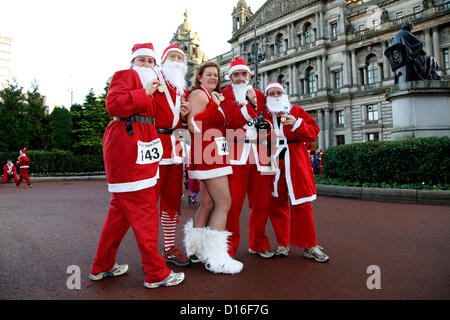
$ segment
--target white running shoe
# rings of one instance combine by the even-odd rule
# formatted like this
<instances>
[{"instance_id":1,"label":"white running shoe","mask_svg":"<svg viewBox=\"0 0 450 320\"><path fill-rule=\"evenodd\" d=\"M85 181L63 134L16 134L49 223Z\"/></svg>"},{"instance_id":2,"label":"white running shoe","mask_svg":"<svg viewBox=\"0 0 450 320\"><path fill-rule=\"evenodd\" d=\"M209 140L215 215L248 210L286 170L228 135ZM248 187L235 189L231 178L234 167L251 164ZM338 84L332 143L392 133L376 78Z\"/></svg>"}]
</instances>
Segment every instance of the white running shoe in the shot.
<instances>
[{"instance_id":1,"label":"white running shoe","mask_svg":"<svg viewBox=\"0 0 450 320\"><path fill-rule=\"evenodd\" d=\"M316 247L305 248L304 254L303 255L307 258L313 259L319 262L326 262L330 259L329 258L326 254L321 251L322 247L318 246L314 246Z\"/></svg>"},{"instance_id":2,"label":"white running shoe","mask_svg":"<svg viewBox=\"0 0 450 320\"><path fill-rule=\"evenodd\" d=\"M89 278L92 280L99 280L103 279L107 277L112 277L119 276L126 273L128 271L129 267L127 264L120 265L116 263L110 271L106 272L101 272L95 275L91 274L90 274Z\"/></svg>"},{"instance_id":3,"label":"white running shoe","mask_svg":"<svg viewBox=\"0 0 450 320\"><path fill-rule=\"evenodd\" d=\"M162 287L175 286L179 284L184 281L185 276L183 272L177 273L171 271L170 275L165 279L163 281L152 283L144 282L144 286L147 288L155 288Z\"/></svg>"},{"instance_id":4,"label":"white running shoe","mask_svg":"<svg viewBox=\"0 0 450 320\"><path fill-rule=\"evenodd\" d=\"M271 250L261 251L263 252L257 252L249 248L249 250L248 248L249 253L253 254L257 254L262 257L265 258L271 258L275 256L275 252Z\"/></svg>"},{"instance_id":5,"label":"white running shoe","mask_svg":"<svg viewBox=\"0 0 450 320\"><path fill-rule=\"evenodd\" d=\"M275 254L278 256L282 256L287 257L289 253L289 248L284 246L279 246L276 251Z\"/></svg>"}]
</instances>

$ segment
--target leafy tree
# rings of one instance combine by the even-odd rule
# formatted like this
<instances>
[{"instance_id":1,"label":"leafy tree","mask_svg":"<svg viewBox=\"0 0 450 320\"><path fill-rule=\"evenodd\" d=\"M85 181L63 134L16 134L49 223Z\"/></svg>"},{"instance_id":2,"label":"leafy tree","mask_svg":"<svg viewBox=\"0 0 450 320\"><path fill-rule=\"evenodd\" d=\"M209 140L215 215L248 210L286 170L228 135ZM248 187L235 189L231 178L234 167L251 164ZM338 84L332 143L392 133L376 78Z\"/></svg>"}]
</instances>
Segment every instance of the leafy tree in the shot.
<instances>
[{"instance_id":1,"label":"leafy tree","mask_svg":"<svg viewBox=\"0 0 450 320\"><path fill-rule=\"evenodd\" d=\"M99 98L96 97L92 88L85 98L85 100L81 108L77 106L71 110L73 117L73 125L74 143L73 148L76 153L102 153L103 143L103 135L106 128L111 119L106 110L105 101L106 93Z\"/></svg>"},{"instance_id":2,"label":"leafy tree","mask_svg":"<svg viewBox=\"0 0 450 320\"><path fill-rule=\"evenodd\" d=\"M73 141L72 138L73 123L72 122L72 116L71 112L63 107L56 107L53 111L49 116L49 129L51 130L52 138L52 143L49 147L63 150L71 150Z\"/></svg>"},{"instance_id":3,"label":"leafy tree","mask_svg":"<svg viewBox=\"0 0 450 320\"><path fill-rule=\"evenodd\" d=\"M19 86L15 80L9 83L7 87L0 91L0 136L2 137L0 140L0 151L13 151L28 146L29 142L29 124L27 123L28 117L28 109L25 102L25 98L22 92L23 88Z\"/></svg>"},{"instance_id":4,"label":"leafy tree","mask_svg":"<svg viewBox=\"0 0 450 320\"><path fill-rule=\"evenodd\" d=\"M41 149L48 149L49 145L51 145L51 138L49 130L48 122L48 118L46 114L47 107L46 107L44 102L44 98L38 91L38 86L35 81L32 85L32 91L28 90L26 96L27 107L28 111L27 116L27 125L29 140L28 148L37 150Z\"/></svg>"}]
</instances>

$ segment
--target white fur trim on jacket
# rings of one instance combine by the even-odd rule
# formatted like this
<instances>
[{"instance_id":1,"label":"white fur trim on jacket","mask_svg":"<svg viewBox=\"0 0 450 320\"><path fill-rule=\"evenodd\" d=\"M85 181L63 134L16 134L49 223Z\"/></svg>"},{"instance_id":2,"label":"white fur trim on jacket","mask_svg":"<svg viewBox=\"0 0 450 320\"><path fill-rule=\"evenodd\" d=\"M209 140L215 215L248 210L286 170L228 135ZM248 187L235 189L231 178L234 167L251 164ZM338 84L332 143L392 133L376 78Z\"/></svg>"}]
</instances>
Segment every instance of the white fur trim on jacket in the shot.
<instances>
[{"instance_id":1,"label":"white fur trim on jacket","mask_svg":"<svg viewBox=\"0 0 450 320\"><path fill-rule=\"evenodd\" d=\"M189 178L193 179L197 179L201 180L210 179L222 176L229 175L233 173L232 168L231 166L225 166L227 167L223 167L214 169L206 170L188 171L189 177Z\"/></svg>"}]
</instances>

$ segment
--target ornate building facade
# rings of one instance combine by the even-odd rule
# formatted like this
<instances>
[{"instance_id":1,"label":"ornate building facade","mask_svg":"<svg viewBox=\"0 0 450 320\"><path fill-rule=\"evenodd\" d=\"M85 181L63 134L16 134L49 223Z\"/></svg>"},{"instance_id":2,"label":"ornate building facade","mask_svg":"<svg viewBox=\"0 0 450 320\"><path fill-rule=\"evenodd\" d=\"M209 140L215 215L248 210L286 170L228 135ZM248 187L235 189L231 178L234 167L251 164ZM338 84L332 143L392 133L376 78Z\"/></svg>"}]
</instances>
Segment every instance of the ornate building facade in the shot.
<instances>
[{"instance_id":1,"label":"ornate building facade","mask_svg":"<svg viewBox=\"0 0 450 320\"><path fill-rule=\"evenodd\" d=\"M392 121L392 107L385 97L394 83L394 76L384 52L404 22L411 21L414 35L423 41L426 53L434 56L441 68L440 73L443 79L450 79L449 53L450 43L450 0L329 0L268 0L253 14L244 0L240 0L232 12L233 33L230 40L231 50L212 59L220 64L222 77L227 73L230 61L239 56L246 59L253 72L254 86L262 90L270 81L277 81L283 84L291 98L291 103L300 105L315 118L321 129L318 140L318 147L322 149L337 145L369 141L391 141ZM223 85L228 84L223 78Z\"/></svg>"},{"instance_id":2,"label":"ornate building facade","mask_svg":"<svg viewBox=\"0 0 450 320\"><path fill-rule=\"evenodd\" d=\"M201 41L196 31L194 31L191 25L188 20L188 12L186 9L184 16L184 21L177 29L170 43L179 46L185 53L187 58L188 68L187 80L189 88L192 84L192 79L195 68L195 66L200 64L208 60L208 57L202 52L201 45Z\"/></svg>"}]
</instances>

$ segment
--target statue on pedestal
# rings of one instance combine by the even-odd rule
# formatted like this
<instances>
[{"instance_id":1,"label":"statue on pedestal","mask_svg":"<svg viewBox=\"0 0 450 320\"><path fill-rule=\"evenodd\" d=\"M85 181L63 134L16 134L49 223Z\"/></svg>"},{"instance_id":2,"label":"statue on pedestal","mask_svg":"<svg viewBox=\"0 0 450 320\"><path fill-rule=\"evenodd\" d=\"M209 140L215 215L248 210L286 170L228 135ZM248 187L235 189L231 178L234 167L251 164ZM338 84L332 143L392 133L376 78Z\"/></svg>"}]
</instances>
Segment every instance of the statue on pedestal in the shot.
<instances>
[{"instance_id":1,"label":"statue on pedestal","mask_svg":"<svg viewBox=\"0 0 450 320\"><path fill-rule=\"evenodd\" d=\"M408 81L421 80L441 80L441 79L437 72L439 66L433 57L427 55L423 48L423 43L411 33L412 25L410 22L406 22L402 25L401 29L395 36L390 47L384 53L389 60L392 69L395 74L395 84L396 84Z\"/></svg>"}]
</instances>

